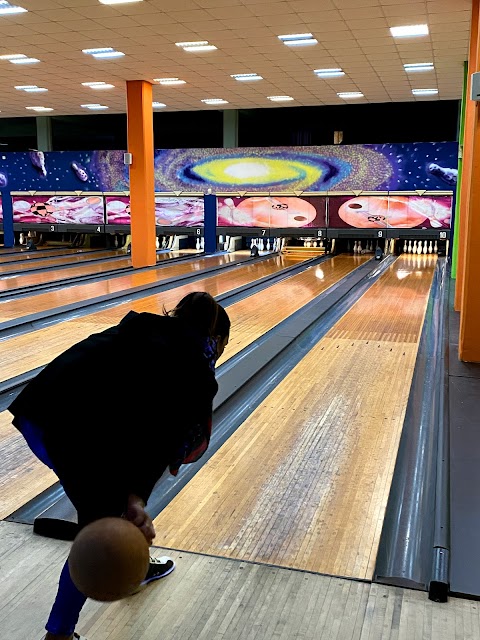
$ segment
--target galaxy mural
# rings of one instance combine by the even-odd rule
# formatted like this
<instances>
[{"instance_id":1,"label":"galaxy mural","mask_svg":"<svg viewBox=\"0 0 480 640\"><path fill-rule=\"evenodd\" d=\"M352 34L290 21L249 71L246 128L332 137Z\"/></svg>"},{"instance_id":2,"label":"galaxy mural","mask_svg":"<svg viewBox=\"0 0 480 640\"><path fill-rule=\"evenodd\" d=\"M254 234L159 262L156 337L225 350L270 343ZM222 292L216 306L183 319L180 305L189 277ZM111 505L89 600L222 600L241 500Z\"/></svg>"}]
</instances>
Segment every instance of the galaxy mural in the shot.
<instances>
[{"instance_id":1,"label":"galaxy mural","mask_svg":"<svg viewBox=\"0 0 480 640\"><path fill-rule=\"evenodd\" d=\"M157 226L176 226L181 227L204 226L204 206L203 197L167 197L155 196L155 213ZM107 224L114 225L130 224L130 198L127 196L105 196Z\"/></svg>"},{"instance_id":2,"label":"galaxy mural","mask_svg":"<svg viewBox=\"0 0 480 640\"><path fill-rule=\"evenodd\" d=\"M104 206L103 197L99 195L81 196L50 196L46 195L32 196L26 194L19 196L13 196L12 200L13 208L13 222L28 224L81 224L104 225Z\"/></svg>"},{"instance_id":3,"label":"galaxy mural","mask_svg":"<svg viewBox=\"0 0 480 640\"><path fill-rule=\"evenodd\" d=\"M334 196L328 198L328 228L381 229L385 228L432 229L449 229L451 225L452 205L452 196L374 195L356 197L344 196Z\"/></svg>"},{"instance_id":4,"label":"galaxy mural","mask_svg":"<svg viewBox=\"0 0 480 640\"><path fill-rule=\"evenodd\" d=\"M222 227L287 228L326 227L326 197L301 197L252 196L254 197L217 197L217 226Z\"/></svg>"},{"instance_id":5,"label":"galaxy mural","mask_svg":"<svg viewBox=\"0 0 480 640\"><path fill-rule=\"evenodd\" d=\"M266 190L283 191L414 190L418 189L435 190L453 189L457 181L457 166L458 144L454 142L435 143L257 148L215 149L176 149L155 151L155 190L159 192L206 192L209 188L219 193L234 191L262 192ZM51 152L32 151L24 153L4 153L0 155L0 189L19 191L91 191L122 192L129 190L128 166L123 165L123 151Z\"/></svg>"}]
</instances>

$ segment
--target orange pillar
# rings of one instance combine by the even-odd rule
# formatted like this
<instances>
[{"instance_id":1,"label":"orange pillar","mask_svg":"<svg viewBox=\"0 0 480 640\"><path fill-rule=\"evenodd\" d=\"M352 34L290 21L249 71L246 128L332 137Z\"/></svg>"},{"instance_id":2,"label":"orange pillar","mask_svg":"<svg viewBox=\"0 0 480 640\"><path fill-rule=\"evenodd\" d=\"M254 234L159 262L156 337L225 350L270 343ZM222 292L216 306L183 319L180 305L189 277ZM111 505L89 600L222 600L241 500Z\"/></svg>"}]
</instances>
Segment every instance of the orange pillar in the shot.
<instances>
[{"instance_id":1,"label":"orange pillar","mask_svg":"<svg viewBox=\"0 0 480 640\"><path fill-rule=\"evenodd\" d=\"M480 362L480 296L478 292L478 285L480 270L480 133L480 112L479 103L469 100L473 105L473 128L470 142L472 158L467 212L465 218L465 235L463 239L464 250L463 275L463 283L460 316L459 351L459 359L466 362ZM479 0L474 0L473 7L477 25L475 56L478 65L479 40L478 25Z\"/></svg>"},{"instance_id":2,"label":"orange pillar","mask_svg":"<svg viewBox=\"0 0 480 640\"><path fill-rule=\"evenodd\" d=\"M480 0L472 0L472 11L468 67L464 138L463 151L463 165L460 192L460 205L459 210L460 214L458 246L458 257L455 292L454 307L456 311L460 311L462 306L465 257L465 241L467 234L467 223L470 195L473 155L472 157L474 123L475 119L476 103L470 100L471 74L479 70L479 52L478 48Z\"/></svg>"},{"instance_id":3,"label":"orange pillar","mask_svg":"<svg viewBox=\"0 0 480 640\"><path fill-rule=\"evenodd\" d=\"M132 263L135 268L156 265L155 193L154 164L153 118L152 101L152 85L145 81L127 81L127 115L128 137L128 150L132 155L132 163L130 167L130 187L131 233L132 239L131 246Z\"/></svg>"}]
</instances>

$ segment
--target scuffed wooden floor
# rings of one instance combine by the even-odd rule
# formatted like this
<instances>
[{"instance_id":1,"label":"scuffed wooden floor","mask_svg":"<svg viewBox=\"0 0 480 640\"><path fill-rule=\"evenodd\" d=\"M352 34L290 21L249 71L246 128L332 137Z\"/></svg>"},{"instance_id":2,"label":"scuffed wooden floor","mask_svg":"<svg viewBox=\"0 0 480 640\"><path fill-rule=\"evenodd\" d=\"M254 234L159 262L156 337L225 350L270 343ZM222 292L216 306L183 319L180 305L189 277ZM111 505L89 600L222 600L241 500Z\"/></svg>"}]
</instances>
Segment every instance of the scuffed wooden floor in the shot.
<instances>
[{"instance_id":1,"label":"scuffed wooden floor","mask_svg":"<svg viewBox=\"0 0 480 640\"><path fill-rule=\"evenodd\" d=\"M178 567L170 576L150 586L143 592L121 602L104 604L88 601L81 615L78 630L90 640L431 640L478 640L480 633L479 602L453 599L443 605L429 601L426 593L319 575L288 569L182 552L173 552ZM0 637L4 640L42 640L43 627L55 594L58 576L69 549L69 544L33 535L31 526L0 521ZM164 555L165 549L155 549L155 555Z\"/></svg>"}]
</instances>

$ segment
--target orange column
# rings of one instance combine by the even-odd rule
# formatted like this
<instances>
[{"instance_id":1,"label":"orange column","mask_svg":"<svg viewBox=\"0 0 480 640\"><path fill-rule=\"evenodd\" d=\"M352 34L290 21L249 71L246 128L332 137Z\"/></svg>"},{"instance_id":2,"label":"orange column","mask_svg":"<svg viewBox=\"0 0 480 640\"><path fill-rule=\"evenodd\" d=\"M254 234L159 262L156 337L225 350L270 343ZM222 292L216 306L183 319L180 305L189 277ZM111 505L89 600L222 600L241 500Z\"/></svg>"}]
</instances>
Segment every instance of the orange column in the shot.
<instances>
[{"instance_id":1,"label":"orange column","mask_svg":"<svg viewBox=\"0 0 480 640\"><path fill-rule=\"evenodd\" d=\"M468 66L467 87L465 114L465 122L463 152L463 165L460 192L460 205L459 210L460 214L458 246L458 256L456 280L454 307L456 311L460 311L462 306L465 257L465 239L467 235L467 222L470 194L470 190L472 171L472 160L474 123L475 119L476 103L470 100L471 74L479 69L478 51L479 21L479 14L480 0L472 0L472 12Z\"/></svg>"},{"instance_id":2,"label":"orange column","mask_svg":"<svg viewBox=\"0 0 480 640\"><path fill-rule=\"evenodd\" d=\"M135 268L156 265L155 195L154 162L153 120L152 99L152 85L145 81L127 81L127 115L128 137L128 150L132 155L133 160L130 169L130 194L132 250L132 263Z\"/></svg>"},{"instance_id":3,"label":"orange column","mask_svg":"<svg viewBox=\"0 0 480 640\"><path fill-rule=\"evenodd\" d=\"M478 292L478 285L480 270L480 132L480 112L479 103L469 100L473 105L473 124L471 138L471 159L472 157L469 191L467 198L468 205L465 218L465 234L462 240L464 248L463 275L462 279L463 283L460 315L459 356L460 360L467 362L480 362L480 296ZM477 26L476 41L474 45L476 64L476 71L478 67L479 38L478 27L479 0L473 0L473 10Z\"/></svg>"}]
</instances>

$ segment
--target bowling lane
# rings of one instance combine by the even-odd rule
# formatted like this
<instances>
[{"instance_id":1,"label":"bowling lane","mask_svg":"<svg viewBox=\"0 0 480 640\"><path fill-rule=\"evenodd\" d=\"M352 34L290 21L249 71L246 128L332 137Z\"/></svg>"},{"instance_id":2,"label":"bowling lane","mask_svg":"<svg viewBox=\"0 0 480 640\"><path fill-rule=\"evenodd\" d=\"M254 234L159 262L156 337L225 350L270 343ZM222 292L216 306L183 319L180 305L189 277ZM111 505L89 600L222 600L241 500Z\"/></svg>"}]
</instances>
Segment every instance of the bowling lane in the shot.
<instances>
[{"instance_id":1,"label":"bowling lane","mask_svg":"<svg viewBox=\"0 0 480 640\"><path fill-rule=\"evenodd\" d=\"M37 269L59 266L63 266L69 264L79 264L88 260L98 260L111 258L116 255L123 255L125 252L117 252L116 254L111 251L97 251L99 252L81 254L67 255L60 256L56 258L48 258L39 260L34 258L29 261L23 262L11 262L0 265L0 276L19 271L26 272ZM113 260L112 264L116 263Z\"/></svg>"},{"instance_id":2,"label":"bowling lane","mask_svg":"<svg viewBox=\"0 0 480 640\"><path fill-rule=\"evenodd\" d=\"M2 363L0 377L3 381L45 364L73 344L93 333L101 331L117 323L131 310L140 312L145 311L162 314L164 304L168 308L172 308L183 296L192 291L205 290L215 296L224 293L293 264L298 264L299 259L281 255L273 257L266 261L254 262L237 269L196 281L167 291L113 306L107 309L59 323L21 335L5 339L2 343Z\"/></svg>"},{"instance_id":3,"label":"bowling lane","mask_svg":"<svg viewBox=\"0 0 480 640\"><path fill-rule=\"evenodd\" d=\"M232 335L227 354L228 358L280 322L307 302L339 280L369 258L363 256L355 257L338 256L330 261L324 262L321 266L325 276L321 278L315 267L270 287L271 295L270 299L275 299L275 305L262 304L265 299L265 292L261 292L229 307L228 311L232 321ZM36 481L41 491L51 485L55 480L45 467L46 476L42 475L38 468L44 466L32 459L29 450L13 426L5 424L4 428L8 436L0 446L2 453L0 457L0 478L4 478L4 486L8 487L15 482L17 499L9 495L6 509L11 513L20 507L32 496L28 487L23 487L22 480L23 476L28 480L30 473L38 474ZM163 293L159 299L168 306L175 303L188 290L184 287L173 292L170 302ZM195 286L190 290L205 289L216 295L220 292L221 284L217 285L217 293L212 290L213 285L206 280L201 286ZM285 260L286 256L278 256L271 261L287 266L291 259ZM0 427L3 419L9 422L11 417L7 411L0 415ZM19 470L14 466L4 463L14 456ZM37 358L26 370L43 363ZM14 343L17 339L9 339L2 347ZM16 343L16 350L28 348ZM63 331L57 331L58 340L63 336ZM6 447L4 457L2 447ZM0 490L0 506L2 497Z\"/></svg>"},{"instance_id":4,"label":"bowling lane","mask_svg":"<svg viewBox=\"0 0 480 640\"><path fill-rule=\"evenodd\" d=\"M4 410L0 415L0 519L5 518L21 506L49 487L57 481L55 474L43 464L38 461L16 429L11 424L11 414Z\"/></svg>"},{"instance_id":5,"label":"bowling lane","mask_svg":"<svg viewBox=\"0 0 480 640\"><path fill-rule=\"evenodd\" d=\"M397 260L272 392L155 520L157 535L155 542L159 546L328 574L371 580L422 328L436 261L432 256L407 256Z\"/></svg>"},{"instance_id":6,"label":"bowling lane","mask_svg":"<svg viewBox=\"0 0 480 640\"><path fill-rule=\"evenodd\" d=\"M42 251L42 249L33 252L23 251L20 249L18 253L7 255L3 255L0 251L0 265L14 262L26 261L24 262L39 260L40 258L39 264L43 263L43 258L48 257L54 257L67 256L85 253L93 258L96 255L97 251L89 248L56 248ZM115 250L110 250L110 256L115 255L120 255L122 252Z\"/></svg>"},{"instance_id":7,"label":"bowling lane","mask_svg":"<svg viewBox=\"0 0 480 640\"><path fill-rule=\"evenodd\" d=\"M113 269L119 269L133 266L132 265L131 257L124 254L125 258L117 258L113 261L106 259L102 261L86 263L71 267L67 269L57 269L53 268L37 273L29 273L10 276L0 276L0 292L14 291L23 287L29 287L44 284L51 284L58 282L61 287L62 281L68 278L74 278L89 275L100 275ZM185 251L172 251L157 254L157 263L161 263L169 259L198 254Z\"/></svg>"},{"instance_id":8,"label":"bowling lane","mask_svg":"<svg viewBox=\"0 0 480 640\"><path fill-rule=\"evenodd\" d=\"M161 254L157 262L164 265L160 268L146 271L133 271L127 274L89 283L72 286L59 287L52 291L4 301L0 300L0 322L4 322L65 305L78 303L92 298L122 291L126 292L133 287L143 286L152 283L159 283L165 279L196 272L201 269L227 264L240 259L234 253L217 256L201 256L191 261L173 264L169 266L165 263L172 258L172 254ZM95 267L100 274L101 265ZM130 261L130 258L124 259Z\"/></svg>"}]
</instances>

